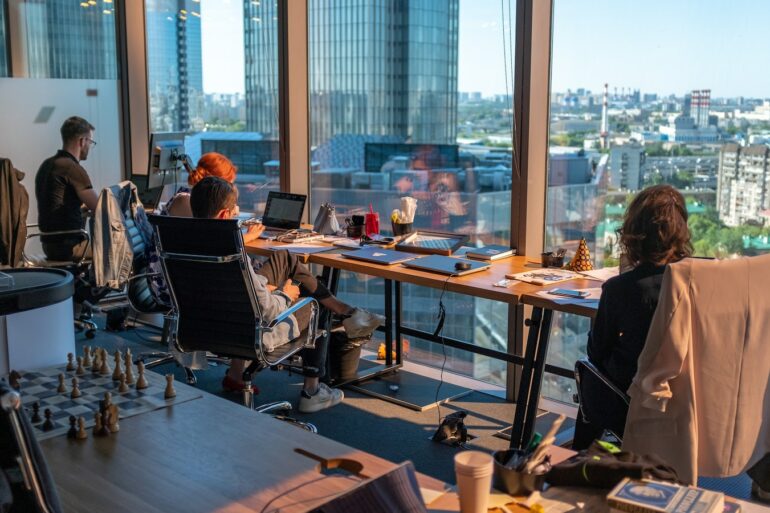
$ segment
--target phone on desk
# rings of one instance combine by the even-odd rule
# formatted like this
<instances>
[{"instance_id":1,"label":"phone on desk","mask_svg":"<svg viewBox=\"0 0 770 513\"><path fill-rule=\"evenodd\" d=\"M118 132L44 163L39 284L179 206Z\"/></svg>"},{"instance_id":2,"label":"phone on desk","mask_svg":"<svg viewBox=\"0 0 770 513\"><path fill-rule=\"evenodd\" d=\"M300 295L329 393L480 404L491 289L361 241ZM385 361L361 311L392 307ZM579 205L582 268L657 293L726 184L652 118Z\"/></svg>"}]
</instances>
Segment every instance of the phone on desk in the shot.
<instances>
[{"instance_id":1,"label":"phone on desk","mask_svg":"<svg viewBox=\"0 0 770 513\"><path fill-rule=\"evenodd\" d=\"M549 291L548 290L548 294L580 299L588 297L589 293L586 291L573 290L569 289L557 288Z\"/></svg>"}]
</instances>

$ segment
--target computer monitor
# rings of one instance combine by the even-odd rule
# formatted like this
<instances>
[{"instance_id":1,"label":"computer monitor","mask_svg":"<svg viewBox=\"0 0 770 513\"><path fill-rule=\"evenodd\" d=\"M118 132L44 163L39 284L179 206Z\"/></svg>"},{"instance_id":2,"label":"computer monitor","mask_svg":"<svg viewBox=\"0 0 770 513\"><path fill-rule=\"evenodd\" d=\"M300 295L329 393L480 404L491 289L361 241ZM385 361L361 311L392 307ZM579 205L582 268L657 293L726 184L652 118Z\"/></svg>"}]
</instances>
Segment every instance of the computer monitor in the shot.
<instances>
[{"instance_id":1,"label":"computer monitor","mask_svg":"<svg viewBox=\"0 0 770 513\"><path fill-rule=\"evenodd\" d=\"M166 133L152 133L150 141L150 157L148 167L148 176L147 189L161 188L169 184L173 184L179 181L183 170L183 162L185 157L184 134L170 132Z\"/></svg>"}]
</instances>

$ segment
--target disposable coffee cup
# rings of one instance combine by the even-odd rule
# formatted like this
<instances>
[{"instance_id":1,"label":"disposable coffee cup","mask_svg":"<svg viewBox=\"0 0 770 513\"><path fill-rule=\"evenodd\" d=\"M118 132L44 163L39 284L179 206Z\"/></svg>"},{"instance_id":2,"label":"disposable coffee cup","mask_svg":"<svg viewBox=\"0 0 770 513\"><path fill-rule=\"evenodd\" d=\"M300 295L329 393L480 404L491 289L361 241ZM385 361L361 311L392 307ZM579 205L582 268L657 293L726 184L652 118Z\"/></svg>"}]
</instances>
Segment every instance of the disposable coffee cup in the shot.
<instances>
[{"instance_id":1,"label":"disposable coffee cup","mask_svg":"<svg viewBox=\"0 0 770 513\"><path fill-rule=\"evenodd\" d=\"M464 451L457 454L454 459L457 484L461 513L486 513L488 505L493 472L493 457L489 454L479 451Z\"/></svg>"}]
</instances>

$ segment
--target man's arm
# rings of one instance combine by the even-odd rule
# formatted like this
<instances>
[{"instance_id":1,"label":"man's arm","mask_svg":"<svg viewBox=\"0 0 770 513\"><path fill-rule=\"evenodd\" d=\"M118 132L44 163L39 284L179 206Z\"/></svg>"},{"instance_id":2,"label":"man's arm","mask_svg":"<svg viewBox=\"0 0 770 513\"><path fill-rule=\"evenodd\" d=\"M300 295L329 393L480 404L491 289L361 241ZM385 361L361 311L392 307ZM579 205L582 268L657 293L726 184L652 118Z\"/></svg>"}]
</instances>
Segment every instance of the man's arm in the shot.
<instances>
[{"instance_id":1,"label":"man's arm","mask_svg":"<svg viewBox=\"0 0 770 513\"><path fill-rule=\"evenodd\" d=\"M82 201L91 212L95 212L98 200L98 196L92 187L88 189L82 189L77 191L78 198Z\"/></svg>"}]
</instances>

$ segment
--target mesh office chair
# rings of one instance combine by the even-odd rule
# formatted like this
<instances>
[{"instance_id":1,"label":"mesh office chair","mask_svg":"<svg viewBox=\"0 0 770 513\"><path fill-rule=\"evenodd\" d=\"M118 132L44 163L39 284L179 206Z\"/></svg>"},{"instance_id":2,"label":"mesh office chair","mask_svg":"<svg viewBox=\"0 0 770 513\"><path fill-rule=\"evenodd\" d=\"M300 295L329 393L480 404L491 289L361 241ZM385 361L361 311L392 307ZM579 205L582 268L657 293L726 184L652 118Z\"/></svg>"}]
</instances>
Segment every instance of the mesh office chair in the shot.
<instances>
[{"instance_id":1,"label":"mesh office chair","mask_svg":"<svg viewBox=\"0 0 770 513\"><path fill-rule=\"evenodd\" d=\"M576 401L579 405L579 413L575 429L575 434L572 449L579 450L587 448L593 440L601 437L605 430L620 441L625 427L625 420L630 400L629 396L615 385L591 362L587 359L579 359L575 365L575 376L577 387Z\"/></svg>"},{"instance_id":2,"label":"mesh office chair","mask_svg":"<svg viewBox=\"0 0 770 513\"><path fill-rule=\"evenodd\" d=\"M170 337L177 348L181 352L207 351L222 357L252 360L242 379L249 384L253 373L264 368L281 364L303 349L314 347L316 338L324 334L317 330L319 307L314 298L302 298L274 319L268 321L263 319L250 274L250 261L245 251L238 220L199 219L152 215L149 219L154 228L164 275L172 297L173 309L169 316L171 323ZM267 352L262 345L262 334L273 330L279 323L287 322L289 316L305 306L311 309L309 326L298 338ZM252 387L247 385L244 390L244 403L249 407L264 412L292 407L285 401L254 408Z\"/></svg>"}]
</instances>

